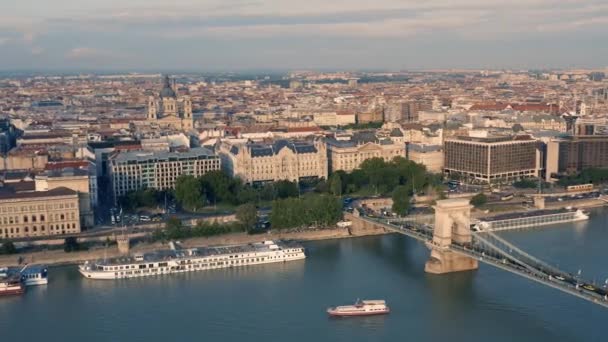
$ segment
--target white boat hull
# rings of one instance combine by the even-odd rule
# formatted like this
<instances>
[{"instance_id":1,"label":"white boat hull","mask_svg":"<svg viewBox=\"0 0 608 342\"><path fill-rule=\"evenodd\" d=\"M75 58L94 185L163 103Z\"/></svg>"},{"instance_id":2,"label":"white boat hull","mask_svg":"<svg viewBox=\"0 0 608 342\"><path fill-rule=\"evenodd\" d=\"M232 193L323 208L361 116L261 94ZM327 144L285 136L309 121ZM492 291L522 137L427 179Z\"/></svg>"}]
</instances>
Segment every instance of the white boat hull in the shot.
<instances>
[{"instance_id":1,"label":"white boat hull","mask_svg":"<svg viewBox=\"0 0 608 342\"><path fill-rule=\"evenodd\" d=\"M277 257L274 259L267 259L263 261L253 261L235 264L231 264L225 263L221 265L212 265L208 262L205 262L206 266L202 266L202 262L198 264L194 263L183 265L173 261L169 263L168 267L158 267L141 270L135 269L127 271L123 270L101 271L97 270L93 270L85 264L79 266L79 271L86 279L104 280L108 280L134 278L150 276L154 276L178 273L192 272L235 267L239 267L284 262L300 260L307 258L303 251L299 253L293 253L289 256Z\"/></svg>"}]
</instances>

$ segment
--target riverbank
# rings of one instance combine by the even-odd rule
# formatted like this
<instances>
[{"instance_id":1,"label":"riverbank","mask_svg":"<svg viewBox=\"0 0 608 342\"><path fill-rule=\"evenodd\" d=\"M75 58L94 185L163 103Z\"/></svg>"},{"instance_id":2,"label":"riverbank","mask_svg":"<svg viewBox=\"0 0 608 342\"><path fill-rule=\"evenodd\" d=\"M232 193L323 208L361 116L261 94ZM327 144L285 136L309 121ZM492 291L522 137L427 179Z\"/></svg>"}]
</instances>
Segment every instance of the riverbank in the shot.
<instances>
[{"instance_id":1,"label":"riverbank","mask_svg":"<svg viewBox=\"0 0 608 342\"><path fill-rule=\"evenodd\" d=\"M276 240L280 239L302 241L327 240L386 234L386 230L372 229L359 230L344 228L329 228L323 229L292 231L273 231L263 234L250 235L246 233L234 233L209 237L192 238L180 241L185 248L243 244L267 240ZM92 249L85 251L67 253L62 250L52 250L0 256L0 266L17 266L21 258L22 263L56 265L69 265L82 263L87 260L93 260L121 256L116 246L105 248ZM131 249L131 253L142 253L169 248L167 244L159 242L150 243L141 242L134 245Z\"/></svg>"}]
</instances>

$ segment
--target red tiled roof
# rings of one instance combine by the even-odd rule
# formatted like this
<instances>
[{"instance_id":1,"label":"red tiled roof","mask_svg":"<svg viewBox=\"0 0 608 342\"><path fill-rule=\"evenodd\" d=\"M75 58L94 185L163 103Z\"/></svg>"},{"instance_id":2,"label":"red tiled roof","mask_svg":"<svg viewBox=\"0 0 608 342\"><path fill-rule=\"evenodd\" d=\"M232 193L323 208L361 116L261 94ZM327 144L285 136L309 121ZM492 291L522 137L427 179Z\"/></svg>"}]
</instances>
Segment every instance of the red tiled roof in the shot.
<instances>
[{"instance_id":1,"label":"red tiled roof","mask_svg":"<svg viewBox=\"0 0 608 342\"><path fill-rule=\"evenodd\" d=\"M56 161L48 162L45 166L45 170L56 170L66 168L76 168L87 167L89 166L89 162L84 160L66 160L62 161Z\"/></svg>"}]
</instances>

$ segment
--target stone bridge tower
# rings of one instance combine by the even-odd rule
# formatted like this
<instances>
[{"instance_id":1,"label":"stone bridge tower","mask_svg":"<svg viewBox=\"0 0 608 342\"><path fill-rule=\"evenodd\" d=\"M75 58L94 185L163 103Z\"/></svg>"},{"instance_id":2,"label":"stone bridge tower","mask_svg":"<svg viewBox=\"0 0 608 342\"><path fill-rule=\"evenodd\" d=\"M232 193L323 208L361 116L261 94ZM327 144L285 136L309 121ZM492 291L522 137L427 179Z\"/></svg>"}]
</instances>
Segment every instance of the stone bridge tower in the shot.
<instances>
[{"instance_id":1,"label":"stone bridge tower","mask_svg":"<svg viewBox=\"0 0 608 342\"><path fill-rule=\"evenodd\" d=\"M457 254L449 250L449 246L454 242L461 244L471 243L472 239L470 224L470 214L471 206L468 199L450 199L437 201L435 208L435 226L434 230L433 243L427 244L431 250L431 255L425 266L425 272L435 274L442 274L454 272L473 270L478 268L478 264L477 260Z\"/></svg>"}]
</instances>

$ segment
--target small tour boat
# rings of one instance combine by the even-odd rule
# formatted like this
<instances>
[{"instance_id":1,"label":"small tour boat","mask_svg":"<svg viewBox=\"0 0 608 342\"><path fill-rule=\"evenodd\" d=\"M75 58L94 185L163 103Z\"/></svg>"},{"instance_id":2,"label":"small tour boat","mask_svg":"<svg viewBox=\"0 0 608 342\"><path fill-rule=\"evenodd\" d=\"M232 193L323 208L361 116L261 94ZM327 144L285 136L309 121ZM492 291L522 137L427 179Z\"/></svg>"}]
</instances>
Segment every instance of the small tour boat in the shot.
<instances>
[{"instance_id":1,"label":"small tour boat","mask_svg":"<svg viewBox=\"0 0 608 342\"><path fill-rule=\"evenodd\" d=\"M389 307L386 304L385 300L357 300L354 305L347 305L343 306L331 307L327 309L327 313L331 316L339 317L354 316L360 316L377 315L388 314L390 311Z\"/></svg>"},{"instance_id":2,"label":"small tour boat","mask_svg":"<svg viewBox=\"0 0 608 342\"><path fill-rule=\"evenodd\" d=\"M24 287L19 277L17 276L0 276L0 296L22 294L24 291Z\"/></svg>"},{"instance_id":3,"label":"small tour boat","mask_svg":"<svg viewBox=\"0 0 608 342\"><path fill-rule=\"evenodd\" d=\"M48 284L48 267L45 265L33 265L29 266L22 268L20 272L22 281L25 286L44 285Z\"/></svg>"}]
</instances>

